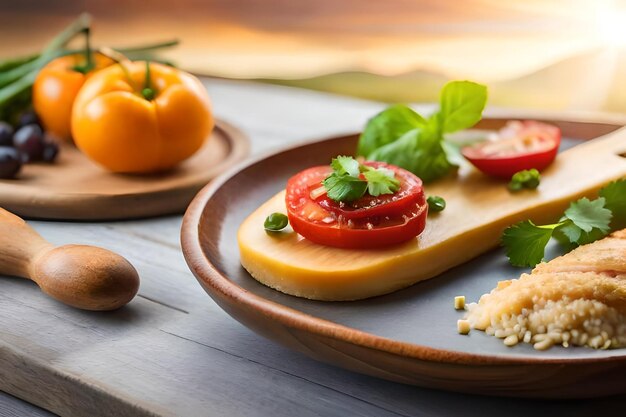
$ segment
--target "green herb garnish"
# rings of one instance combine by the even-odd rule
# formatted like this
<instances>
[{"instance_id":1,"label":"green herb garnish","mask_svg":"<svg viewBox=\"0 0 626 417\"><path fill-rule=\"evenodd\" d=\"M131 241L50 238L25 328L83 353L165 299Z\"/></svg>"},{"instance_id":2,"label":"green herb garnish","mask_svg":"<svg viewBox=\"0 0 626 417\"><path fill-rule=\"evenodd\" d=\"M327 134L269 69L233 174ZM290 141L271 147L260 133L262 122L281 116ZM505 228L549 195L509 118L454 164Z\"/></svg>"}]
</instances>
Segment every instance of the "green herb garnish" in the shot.
<instances>
[{"instance_id":1,"label":"green herb garnish","mask_svg":"<svg viewBox=\"0 0 626 417\"><path fill-rule=\"evenodd\" d=\"M605 205L607 209L611 210L613 217L610 226L612 230L618 230L626 227L626 179L612 182L600 190L599 195L607 200Z\"/></svg>"},{"instance_id":2,"label":"green herb garnish","mask_svg":"<svg viewBox=\"0 0 626 417\"><path fill-rule=\"evenodd\" d=\"M285 228L288 224L288 217L284 214L275 212L269 215L264 222L264 230L272 232L279 231Z\"/></svg>"},{"instance_id":3,"label":"green herb garnish","mask_svg":"<svg viewBox=\"0 0 626 417\"><path fill-rule=\"evenodd\" d=\"M552 236L554 230L559 224L540 226L535 225L532 221L528 220L516 224L506 229L503 234L502 239L503 244L506 248L506 253L511 264L515 266L528 266L532 267L541 262L544 258L545 248Z\"/></svg>"},{"instance_id":4,"label":"green herb garnish","mask_svg":"<svg viewBox=\"0 0 626 417\"><path fill-rule=\"evenodd\" d=\"M442 197L433 195L427 198L427 202L429 207L429 213L431 213L440 212L444 210L446 206L446 202Z\"/></svg>"},{"instance_id":5,"label":"green herb garnish","mask_svg":"<svg viewBox=\"0 0 626 417\"><path fill-rule=\"evenodd\" d=\"M539 186L541 177L539 171L533 168L529 170L523 170L516 173L512 176L511 180L508 185L509 190L513 192L519 191L523 189L535 189Z\"/></svg>"},{"instance_id":6,"label":"green herb garnish","mask_svg":"<svg viewBox=\"0 0 626 417\"><path fill-rule=\"evenodd\" d=\"M347 174L354 177L358 177L360 173L359 162L353 158L349 156L338 156L332 159L331 163L331 167L336 174L341 175Z\"/></svg>"},{"instance_id":7,"label":"green herb garnish","mask_svg":"<svg viewBox=\"0 0 626 417\"><path fill-rule=\"evenodd\" d=\"M399 189L400 183L395 177L395 173L391 169L383 168L384 167L375 168L364 166L365 170L363 175L367 181L367 190L370 195L377 196L384 194L393 194Z\"/></svg>"},{"instance_id":8,"label":"green herb garnish","mask_svg":"<svg viewBox=\"0 0 626 417\"><path fill-rule=\"evenodd\" d=\"M358 163L354 158L346 156L339 156L331 161L331 165L333 172L323 181L323 185L327 192L328 197L333 200L339 202L349 202L357 200L363 196L367 192L373 196L378 196L382 194L392 194L399 189L400 183L395 177L395 173L392 170L382 167L375 168Z\"/></svg>"},{"instance_id":9,"label":"green herb garnish","mask_svg":"<svg viewBox=\"0 0 626 417\"><path fill-rule=\"evenodd\" d=\"M600 191L600 197L593 200L582 198L571 204L558 223L538 226L529 220L515 224L504 231L502 238L502 242L506 249L506 253L512 266L533 267L543 260L547 243L553 237L568 250L601 239L611 231L620 228L626 219L626 197L624 193L626 189L626 178L609 184Z\"/></svg>"},{"instance_id":10,"label":"green herb garnish","mask_svg":"<svg viewBox=\"0 0 626 417\"><path fill-rule=\"evenodd\" d=\"M447 174L456 164L453 155L449 155L450 147L444 143L444 134L471 127L480 120L487 98L487 90L485 86L468 81L455 81L447 84L441 91L439 111L427 118L421 116L407 106L399 104L389 107L369 120L359 140L357 153L369 160L383 161L409 170L426 182L437 179Z\"/></svg>"},{"instance_id":11,"label":"green herb garnish","mask_svg":"<svg viewBox=\"0 0 626 417\"><path fill-rule=\"evenodd\" d=\"M334 201L349 202L357 200L365 194L368 186L367 181L361 179L347 174L342 175L335 173L333 173L323 181L323 185L326 189L328 197Z\"/></svg>"},{"instance_id":12,"label":"green herb garnish","mask_svg":"<svg viewBox=\"0 0 626 417\"><path fill-rule=\"evenodd\" d=\"M54 37L40 53L24 57L12 58L0 61L0 120L14 121L20 113L32 106L31 93L33 84L40 70L49 62L59 57L79 53L85 53L85 64L74 67L73 69L82 73L86 73L93 69L94 64L92 51L96 49L91 47L89 37L91 19L89 15L82 14L66 28ZM148 59L155 60L154 52L159 49L176 45L178 40L170 41L127 48L114 48L131 60ZM76 49L68 47L69 43L81 34L85 35L86 46L82 49ZM161 59L157 60L161 62L168 62Z\"/></svg>"}]
</instances>

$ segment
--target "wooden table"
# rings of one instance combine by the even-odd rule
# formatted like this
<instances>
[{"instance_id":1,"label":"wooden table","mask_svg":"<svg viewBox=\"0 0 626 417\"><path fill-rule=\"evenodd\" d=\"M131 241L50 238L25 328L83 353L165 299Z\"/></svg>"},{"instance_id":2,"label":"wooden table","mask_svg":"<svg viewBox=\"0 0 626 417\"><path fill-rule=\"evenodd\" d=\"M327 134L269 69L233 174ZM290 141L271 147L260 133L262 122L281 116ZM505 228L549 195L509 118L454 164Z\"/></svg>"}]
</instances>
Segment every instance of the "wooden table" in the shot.
<instances>
[{"instance_id":1,"label":"wooden table","mask_svg":"<svg viewBox=\"0 0 626 417\"><path fill-rule=\"evenodd\" d=\"M31 222L36 230L55 244L73 243L96 244L121 253L135 265L142 278L140 294L129 306L113 313L85 312L66 307L44 296L27 280L0 277L0 389L12 395L0 394L0 416L51 415L33 404L62 415L75 416L299 416L422 416L571 415L605 415L626 405L626 397L582 401L548 402L470 396L417 388L367 377L320 363L276 345L249 331L217 307L201 288L187 268L179 247L180 216L135 221L99 223ZM251 136L253 154L271 150L289 143L358 130L382 104L282 87L210 79L205 80L218 116L239 126Z\"/></svg>"}]
</instances>

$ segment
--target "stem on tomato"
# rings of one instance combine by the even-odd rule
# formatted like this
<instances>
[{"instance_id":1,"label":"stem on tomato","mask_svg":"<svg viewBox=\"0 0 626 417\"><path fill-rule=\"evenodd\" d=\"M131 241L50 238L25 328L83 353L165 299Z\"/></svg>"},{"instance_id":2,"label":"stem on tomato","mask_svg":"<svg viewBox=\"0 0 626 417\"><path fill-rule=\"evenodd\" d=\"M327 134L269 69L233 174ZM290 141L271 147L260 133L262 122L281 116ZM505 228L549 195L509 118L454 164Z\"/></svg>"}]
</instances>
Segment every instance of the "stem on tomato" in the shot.
<instances>
[{"instance_id":1,"label":"stem on tomato","mask_svg":"<svg viewBox=\"0 0 626 417\"><path fill-rule=\"evenodd\" d=\"M87 71L89 71L93 69L95 65L93 61L93 56L91 48L90 37L90 32L91 32L89 27L88 26L85 30L85 35L86 49L85 47L86 63Z\"/></svg>"},{"instance_id":2,"label":"stem on tomato","mask_svg":"<svg viewBox=\"0 0 626 417\"><path fill-rule=\"evenodd\" d=\"M149 101L153 100L155 96L155 92L151 85L150 62L149 60L146 60L146 64L145 79L144 86L141 92L143 97L147 100Z\"/></svg>"},{"instance_id":3,"label":"stem on tomato","mask_svg":"<svg viewBox=\"0 0 626 417\"><path fill-rule=\"evenodd\" d=\"M102 47L97 51L101 54L109 58L118 64L122 70L133 90L138 90L137 85L136 85L125 64L132 63L126 56L118 51L112 49L108 47Z\"/></svg>"},{"instance_id":4,"label":"stem on tomato","mask_svg":"<svg viewBox=\"0 0 626 417\"><path fill-rule=\"evenodd\" d=\"M93 59L93 55L91 47L90 38L90 28L86 26L82 31L85 37L85 46L84 50L85 60L85 64L81 65L75 65L72 69L75 71L85 74L93 70L95 66Z\"/></svg>"}]
</instances>

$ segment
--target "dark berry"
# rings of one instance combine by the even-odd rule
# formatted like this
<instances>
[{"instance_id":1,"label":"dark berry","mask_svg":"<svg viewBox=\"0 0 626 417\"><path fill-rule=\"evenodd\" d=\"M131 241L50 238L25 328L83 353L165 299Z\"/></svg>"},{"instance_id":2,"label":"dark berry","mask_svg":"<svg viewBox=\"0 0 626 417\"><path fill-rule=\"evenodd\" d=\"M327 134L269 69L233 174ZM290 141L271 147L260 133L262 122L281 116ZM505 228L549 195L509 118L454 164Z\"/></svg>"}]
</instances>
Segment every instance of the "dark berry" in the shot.
<instances>
[{"instance_id":1,"label":"dark berry","mask_svg":"<svg viewBox=\"0 0 626 417\"><path fill-rule=\"evenodd\" d=\"M42 156L42 160L45 162L50 162L48 163L54 162L59 152L59 147L57 143L49 140L45 142Z\"/></svg>"},{"instance_id":2,"label":"dark berry","mask_svg":"<svg viewBox=\"0 0 626 417\"><path fill-rule=\"evenodd\" d=\"M22 152L26 162L41 160L43 156L44 146L43 133L41 128L35 124L29 124L18 129L14 134L13 141L15 148Z\"/></svg>"},{"instance_id":3,"label":"dark berry","mask_svg":"<svg viewBox=\"0 0 626 417\"><path fill-rule=\"evenodd\" d=\"M0 147L0 179L5 179L14 178L20 170L22 165L22 159L19 151L12 147Z\"/></svg>"},{"instance_id":4,"label":"dark berry","mask_svg":"<svg viewBox=\"0 0 626 417\"><path fill-rule=\"evenodd\" d=\"M18 119L18 127L22 127L28 125L35 124L41 126L40 120L34 111L26 111L21 114L20 115Z\"/></svg>"},{"instance_id":5,"label":"dark berry","mask_svg":"<svg viewBox=\"0 0 626 417\"><path fill-rule=\"evenodd\" d=\"M0 146L13 146L13 136L14 130L12 126L8 123L0 120Z\"/></svg>"}]
</instances>

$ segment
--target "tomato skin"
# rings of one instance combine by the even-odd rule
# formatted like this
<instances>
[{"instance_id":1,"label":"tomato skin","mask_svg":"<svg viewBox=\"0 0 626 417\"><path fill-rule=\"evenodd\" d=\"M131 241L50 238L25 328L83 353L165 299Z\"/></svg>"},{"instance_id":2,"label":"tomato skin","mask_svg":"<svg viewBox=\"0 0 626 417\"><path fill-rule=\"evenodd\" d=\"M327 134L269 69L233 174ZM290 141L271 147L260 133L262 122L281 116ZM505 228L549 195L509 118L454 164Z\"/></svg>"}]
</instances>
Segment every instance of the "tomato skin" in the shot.
<instances>
[{"instance_id":1,"label":"tomato skin","mask_svg":"<svg viewBox=\"0 0 626 417\"><path fill-rule=\"evenodd\" d=\"M74 54L57 58L50 62L40 70L34 82L32 91L33 97L33 106L46 131L59 139L69 140L71 133L71 118L72 106L79 91L87 79L97 71L114 64L113 60L101 54L94 54L93 57L95 66L92 71L84 74L73 69L76 65L85 65L85 54Z\"/></svg>"},{"instance_id":2,"label":"tomato skin","mask_svg":"<svg viewBox=\"0 0 626 417\"><path fill-rule=\"evenodd\" d=\"M151 82L156 91L156 96L151 100L144 99L140 90L146 78L146 62L136 61L125 64L124 69L119 65L114 65L97 72L86 81L74 101L71 120L72 134L76 145L86 156L111 172L143 174L164 171L170 169L191 156L202 147L214 126L214 121L210 101L206 90L197 78L183 71L153 62L149 62Z\"/></svg>"},{"instance_id":3,"label":"tomato skin","mask_svg":"<svg viewBox=\"0 0 626 417\"><path fill-rule=\"evenodd\" d=\"M482 172L488 175L509 180L516 172L533 168L541 171L550 165L556 157L561 140L561 130L555 126L535 121L524 121L517 125L519 129L520 140L524 139L524 135L537 135L542 143L541 149L537 150L519 151L512 155L508 154L500 155L494 154L488 155L481 151L490 143L486 142L482 142L476 145L467 146L462 149L463 156Z\"/></svg>"},{"instance_id":4,"label":"tomato skin","mask_svg":"<svg viewBox=\"0 0 626 417\"><path fill-rule=\"evenodd\" d=\"M309 240L322 245L348 249L374 249L393 245L405 242L414 238L420 234L425 229L428 206L425 204L420 207L418 215L409 220L406 224L401 225L369 230L365 229L351 229L325 226L309 222L298 216L288 215L291 226L295 231Z\"/></svg>"},{"instance_id":5,"label":"tomato skin","mask_svg":"<svg viewBox=\"0 0 626 417\"><path fill-rule=\"evenodd\" d=\"M392 194L381 195L377 197L367 195L351 205L343 207L332 200L326 195L316 200L321 207L337 215L340 215L347 219L359 219L376 216L387 215L402 215L404 210L411 204L418 204L420 198L423 194L422 189L422 181L410 172L382 162L372 161L366 161L365 165L375 168L382 167L389 168L394 171L396 176L401 182L400 188L396 193ZM372 206L372 202L385 203Z\"/></svg>"},{"instance_id":6,"label":"tomato skin","mask_svg":"<svg viewBox=\"0 0 626 417\"><path fill-rule=\"evenodd\" d=\"M348 210L324 196L313 200L310 195L310 191L320 187L322 182L331 172L330 167L324 166L310 168L301 172L290 179L287 184L286 203L289 221L294 230L308 240L322 245L350 249L374 249L401 243L413 239L425 229L428 208L420 179L407 171L387 164L368 162L366 164L374 167L383 166L394 170L401 183L400 190L392 195L385 195L374 198L379 205L353 210ZM367 196L365 202L369 203L373 197ZM358 207L358 201L353 203ZM402 190L406 191L403 196Z\"/></svg>"}]
</instances>

